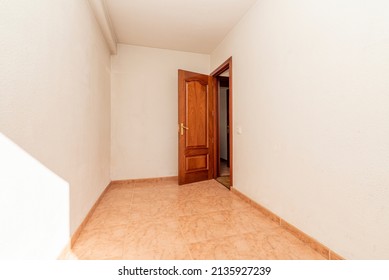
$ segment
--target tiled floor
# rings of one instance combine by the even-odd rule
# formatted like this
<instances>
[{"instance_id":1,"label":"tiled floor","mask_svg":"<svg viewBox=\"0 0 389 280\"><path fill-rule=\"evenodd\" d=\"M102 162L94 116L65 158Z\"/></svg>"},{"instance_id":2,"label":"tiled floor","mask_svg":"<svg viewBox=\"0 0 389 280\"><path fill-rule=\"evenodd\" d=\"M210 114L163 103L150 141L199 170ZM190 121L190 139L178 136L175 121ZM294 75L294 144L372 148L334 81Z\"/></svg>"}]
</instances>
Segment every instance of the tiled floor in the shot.
<instances>
[{"instance_id":1,"label":"tiled floor","mask_svg":"<svg viewBox=\"0 0 389 280\"><path fill-rule=\"evenodd\" d=\"M226 176L230 175L230 167L227 166L227 161L223 159L220 159L220 176Z\"/></svg>"},{"instance_id":2,"label":"tiled floor","mask_svg":"<svg viewBox=\"0 0 389 280\"><path fill-rule=\"evenodd\" d=\"M220 159L220 164L219 168L220 177L217 177L216 180L223 185L229 189L230 189L231 184L230 183L230 169L227 165L227 161L223 159Z\"/></svg>"},{"instance_id":3,"label":"tiled floor","mask_svg":"<svg viewBox=\"0 0 389 280\"><path fill-rule=\"evenodd\" d=\"M269 219L214 180L180 186L173 181L167 181L156 183L143 183L119 184L112 186L104 196L80 236L68 257L75 259L324 259L322 256L274 222Z\"/></svg>"}]
</instances>

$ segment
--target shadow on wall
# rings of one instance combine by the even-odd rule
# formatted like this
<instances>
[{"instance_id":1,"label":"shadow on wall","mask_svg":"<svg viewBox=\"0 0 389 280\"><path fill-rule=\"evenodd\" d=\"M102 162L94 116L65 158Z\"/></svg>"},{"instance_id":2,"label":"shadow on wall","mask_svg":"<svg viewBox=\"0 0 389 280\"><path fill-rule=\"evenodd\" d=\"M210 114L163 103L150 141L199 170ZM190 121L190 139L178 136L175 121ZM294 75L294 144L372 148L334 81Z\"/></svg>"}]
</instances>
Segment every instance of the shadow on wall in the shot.
<instances>
[{"instance_id":1,"label":"shadow on wall","mask_svg":"<svg viewBox=\"0 0 389 280\"><path fill-rule=\"evenodd\" d=\"M35 159L0 132L0 253L0 259L57 259L61 252L67 244L69 239L69 184Z\"/></svg>"}]
</instances>

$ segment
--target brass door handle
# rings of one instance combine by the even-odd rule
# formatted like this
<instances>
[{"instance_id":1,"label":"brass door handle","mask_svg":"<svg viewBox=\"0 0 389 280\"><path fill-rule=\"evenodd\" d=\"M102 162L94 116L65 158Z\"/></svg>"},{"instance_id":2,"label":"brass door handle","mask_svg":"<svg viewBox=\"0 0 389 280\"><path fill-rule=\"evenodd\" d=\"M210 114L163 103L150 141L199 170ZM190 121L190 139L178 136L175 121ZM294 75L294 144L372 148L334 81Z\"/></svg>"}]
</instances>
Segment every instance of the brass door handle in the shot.
<instances>
[{"instance_id":1,"label":"brass door handle","mask_svg":"<svg viewBox=\"0 0 389 280\"><path fill-rule=\"evenodd\" d=\"M189 128L183 125L185 124L181 123L180 124L180 134L183 135L184 135L184 129L189 130Z\"/></svg>"}]
</instances>

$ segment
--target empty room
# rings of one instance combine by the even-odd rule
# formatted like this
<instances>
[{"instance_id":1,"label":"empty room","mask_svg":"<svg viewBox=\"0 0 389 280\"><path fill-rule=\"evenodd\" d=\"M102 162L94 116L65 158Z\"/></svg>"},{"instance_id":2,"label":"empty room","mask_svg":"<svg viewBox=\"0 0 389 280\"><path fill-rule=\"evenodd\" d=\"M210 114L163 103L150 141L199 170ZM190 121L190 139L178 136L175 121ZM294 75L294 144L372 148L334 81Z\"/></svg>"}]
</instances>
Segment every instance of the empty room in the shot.
<instances>
[{"instance_id":1,"label":"empty room","mask_svg":"<svg viewBox=\"0 0 389 280\"><path fill-rule=\"evenodd\" d=\"M389 260L389 1L339 0L319 1L297 0L51 0L0 0L0 259L155 260Z\"/></svg>"}]
</instances>

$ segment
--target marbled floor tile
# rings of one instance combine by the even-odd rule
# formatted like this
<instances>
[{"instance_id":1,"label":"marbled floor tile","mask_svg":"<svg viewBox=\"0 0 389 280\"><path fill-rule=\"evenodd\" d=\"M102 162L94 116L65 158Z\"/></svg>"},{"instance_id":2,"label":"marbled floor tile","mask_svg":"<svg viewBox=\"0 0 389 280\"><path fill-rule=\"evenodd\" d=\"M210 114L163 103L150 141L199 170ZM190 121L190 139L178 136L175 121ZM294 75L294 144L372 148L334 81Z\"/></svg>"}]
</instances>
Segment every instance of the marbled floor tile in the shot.
<instances>
[{"instance_id":1,"label":"marbled floor tile","mask_svg":"<svg viewBox=\"0 0 389 280\"><path fill-rule=\"evenodd\" d=\"M252 243L248 240L244 238L240 235L235 235L222 238L214 239L206 241L201 242L193 243L189 245L190 252L194 260L247 260L258 259L258 254L252 247Z\"/></svg>"},{"instance_id":2,"label":"marbled floor tile","mask_svg":"<svg viewBox=\"0 0 389 280\"><path fill-rule=\"evenodd\" d=\"M166 247L173 244L182 246L185 245L185 241L183 238L181 229L177 220L171 219L164 219L157 221L142 221L135 224L130 224L127 229L126 234L124 247L130 248L136 251L149 251L153 249L157 249L162 247Z\"/></svg>"},{"instance_id":3,"label":"marbled floor tile","mask_svg":"<svg viewBox=\"0 0 389 280\"><path fill-rule=\"evenodd\" d=\"M189 186L180 186L181 189L182 187L182 191L187 191L188 193L187 195L191 198L201 197L218 196L222 197L225 196L230 196L231 194L224 186L214 180L210 180L210 181L201 182L188 185Z\"/></svg>"},{"instance_id":4,"label":"marbled floor tile","mask_svg":"<svg viewBox=\"0 0 389 280\"><path fill-rule=\"evenodd\" d=\"M127 207L131 205L133 197L133 191L129 189L122 189L118 190L114 189L115 190L110 190L106 193L104 195L101 199L98 206L100 208L120 207Z\"/></svg>"},{"instance_id":5,"label":"marbled floor tile","mask_svg":"<svg viewBox=\"0 0 389 280\"><path fill-rule=\"evenodd\" d=\"M159 187L161 188L149 190L151 189L140 189L134 190L132 202L135 204L141 203L149 201L158 201L156 200L168 201L173 202L178 200L179 196L179 194L178 187Z\"/></svg>"},{"instance_id":6,"label":"marbled floor tile","mask_svg":"<svg viewBox=\"0 0 389 280\"><path fill-rule=\"evenodd\" d=\"M123 251L123 247L127 226L123 225L117 225L119 226L107 227L96 230L85 230L81 233L74 246L72 250L74 254L80 259L121 259Z\"/></svg>"},{"instance_id":7,"label":"marbled floor tile","mask_svg":"<svg viewBox=\"0 0 389 280\"><path fill-rule=\"evenodd\" d=\"M265 232L274 230L280 228L279 224L273 221L252 207L251 206L247 208L235 209L228 212L228 222L236 226L238 233L246 233L258 231Z\"/></svg>"},{"instance_id":8,"label":"marbled floor tile","mask_svg":"<svg viewBox=\"0 0 389 280\"><path fill-rule=\"evenodd\" d=\"M266 232L255 232L242 235L251 242L253 250L256 250L259 254L259 259L276 260L321 260L325 258L288 232L281 228L272 231Z\"/></svg>"},{"instance_id":9,"label":"marbled floor tile","mask_svg":"<svg viewBox=\"0 0 389 280\"><path fill-rule=\"evenodd\" d=\"M211 195L214 191L218 192L220 191L224 191L228 192L228 191L223 185L219 183L215 180L208 180L204 181L178 186L182 188L183 187L192 189L194 191L198 190L207 191L205 190L211 191Z\"/></svg>"},{"instance_id":10,"label":"marbled floor tile","mask_svg":"<svg viewBox=\"0 0 389 280\"><path fill-rule=\"evenodd\" d=\"M220 204L218 200L214 197L197 197L199 198L187 199L179 199L172 204L176 205L177 210L176 215L179 216L183 216L200 215L209 214L225 210L225 209L229 207L226 207Z\"/></svg>"},{"instance_id":11,"label":"marbled floor tile","mask_svg":"<svg viewBox=\"0 0 389 280\"><path fill-rule=\"evenodd\" d=\"M131 195L127 195L115 197L106 197L102 198L102 199L98 206L100 208L104 208L119 207L123 208L127 207L128 208L131 206L132 202L132 193Z\"/></svg>"},{"instance_id":12,"label":"marbled floor tile","mask_svg":"<svg viewBox=\"0 0 389 280\"><path fill-rule=\"evenodd\" d=\"M237 209L243 208L250 207L250 205L236 197L228 193L229 194L222 196L216 195L212 195L202 197L200 196L196 199L191 201L194 201L192 208L193 208L193 214L200 214L218 211Z\"/></svg>"},{"instance_id":13,"label":"marbled floor tile","mask_svg":"<svg viewBox=\"0 0 389 280\"><path fill-rule=\"evenodd\" d=\"M107 208L101 208L98 206L92 215L85 227L85 231L99 229L103 229L109 227L119 225L124 225L128 224L128 220L130 215L130 206L126 207L116 207L118 206Z\"/></svg>"},{"instance_id":14,"label":"marbled floor tile","mask_svg":"<svg viewBox=\"0 0 389 280\"><path fill-rule=\"evenodd\" d=\"M167 191L172 190L178 191L179 187L177 186L171 185L167 185L155 184L151 183L147 185L143 184L145 183L140 183L142 184L135 188L133 188L134 193L150 193Z\"/></svg>"},{"instance_id":15,"label":"marbled floor tile","mask_svg":"<svg viewBox=\"0 0 389 280\"><path fill-rule=\"evenodd\" d=\"M129 184L113 184L112 186L111 184L106 193L124 193L133 192L133 185Z\"/></svg>"},{"instance_id":16,"label":"marbled floor tile","mask_svg":"<svg viewBox=\"0 0 389 280\"><path fill-rule=\"evenodd\" d=\"M147 188L151 189L155 188L157 189L161 187L174 186L178 186L177 182L173 180L162 180L160 181L146 181L142 182L142 181L133 183L133 188L136 189L143 189Z\"/></svg>"},{"instance_id":17,"label":"marbled floor tile","mask_svg":"<svg viewBox=\"0 0 389 280\"><path fill-rule=\"evenodd\" d=\"M94 245L89 242L96 242L101 241L105 242L114 241L123 241L126 235L127 231L128 225L117 225L115 226L109 227L105 227L100 229L92 230L83 230L80 235L76 242L76 245L84 246L87 245Z\"/></svg>"},{"instance_id":18,"label":"marbled floor tile","mask_svg":"<svg viewBox=\"0 0 389 280\"><path fill-rule=\"evenodd\" d=\"M181 216L184 216L193 215L193 209L192 207L194 203L193 201L181 200L178 199L177 201L173 202L172 201L172 206L175 210L175 212L174 216L177 218Z\"/></svg>"},{"instance_id":19,"label":"marbled floor tile","mask_svg":"<svg viewBox=\"0 0 389 280\"><path fill-rule=\"evenodd\" d=\"M213 205L215 209L226 210L248 208L252 206L248 203L244 201L233 195L229 194L228 196L224 197L217 196L213 196L211 197L212 201L212 205Z\"/></svg>"},{"instance_id":20,"label":"marbled floor tile","mask_svg":"<svg viewBox=\"0 0 389 280\"><path fill-rule=\"evenodd\" d=\"M74 256L79 260L119 260L123 258L123 248L122 243L119 243L111 242L109 243L101 244L98 246L94 248L87 248L75 247L72 249L73 255Z\"/></svg>"},{"instance_id":21,"label":"marbled floor tile","mask_svg":"<svg viewBox=\"0 0 389 280\"><path fill-rule=\"evenodd\" d=\"M289 244L286 237L285 239L283 235L278 235L272 232L269 234L261 232L254 232L256 233L243 234L194 243L189 246L192 257L198 260L204 259L209 260L244 260L248 259L269 260L316 260L324 259L322 256L312 249L303 244L297 244L295 239L292 244Z\"/></svg>"},{"instance_id":22,"label":"marbled floor tile","mask_svg":"<svg viewBox=\"0 0 389 280\"><path fill-rule=\"evenodd\" d=\"M130 250L128 247L123 253L122 259L129 260L192 260L189 250L186 245L183 246L179 245L177 246L173 244L171 246L153 249L148 251L142 250L138 251Z\"/></svg>"},{"instance_id":23,"label":"marbled floor tile","mask_svg":"<svg viewBox=\"0 0 389 280\"><path fill-rule=\"evenodd\" d=\"M186 206L185 210L186 210L185 214L192 215L205 214L215 212L222 210L222 208L217 205L214 201L214 197L198 197L188 200L183 200L182 204Z\"/></svg>"},{"instance_id":24,"label":"marbled floor tile","mask_svg":"<svg viewBox=\"0 0 389 280\"><path fill-rule=\"evenodd\" d=\"M228 217L226 213L222 211L201 215L183 216L178 218L179 220L183 235L185 239L188 243L198 242L217 238L221 238L233 235L237 233L237 228L232 225L228 221Z\"/></svg>"},{"instance_id":25,"label":"marbled floor tile","mask_svg":"<svg viewBox=\"0 0 389 280\"><path fill-rule=\"evenodd\" d=\"M207 195L199 191L198 192L189 190L190 189L186 189L182 190L178 190L180 191L177 193L177 199L180 201L191 201L200 199L209 197Z\"/></svg>"},{"instance_id":26,"label":"marbled floor tile","mask_svg":"<svg viewBox=\"0 0 389 280\"><path fill-rule=\"evenodd\" d=\"M325 257L311 247L309 246L301 240L299 239L287 230L283 228L281 228L274 231L277 234L283 237L284 247L288 247L290 250L290 259L314 260L317 259L321 260L325 259Z\"/></svg>"},{"instance_id":27,"label":"marbled floor tile","mask_svg":"<svg viewBox=\"0 0 389 280\"><path fill-rule=\"evenodd\" d=\"M142 203L136 204L132 204L131 207L130 214L128 218L129 221L133 222L145 220L153 220L157 221L160 219L175 217L177 216L177 210L178 212L177 204L166 201L161 201L149 201Z\"/></svg>"},{"instance_id":28,"label":"marbled floor tile","mask_svg":"<svg viewBox=\"0 0 389 280\"><path fill-rule=\"evenodd\" d=\"M104 195L75 244L69 257L73 259L212 259L324 259L321 255L254 208L229 191L215 180L207 181L180 186L173 181L168 181L117 183L113 184Z\"/></svg>"}]
</instances>

